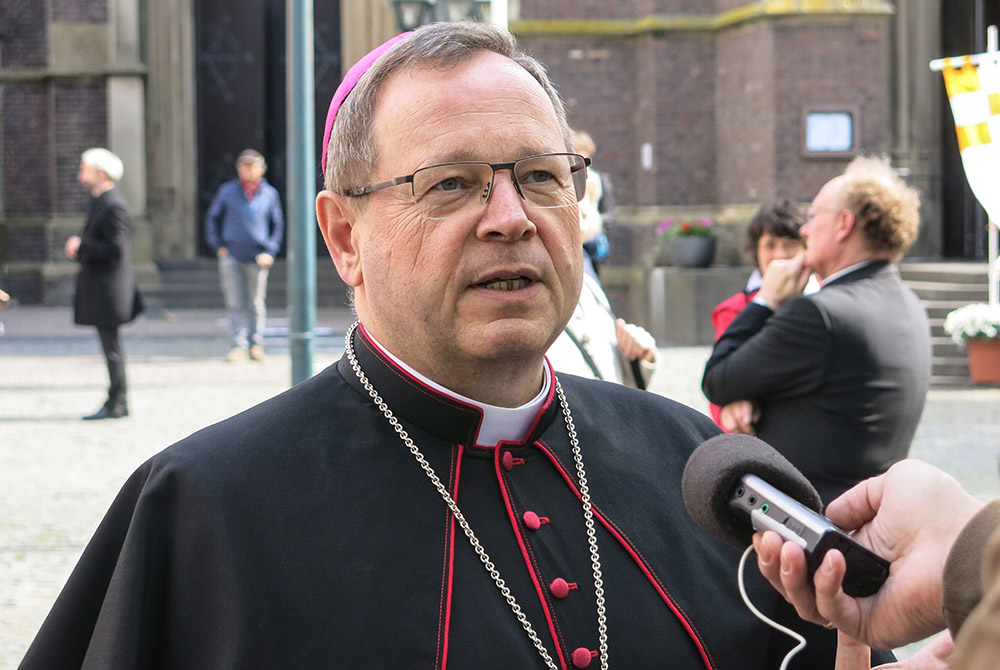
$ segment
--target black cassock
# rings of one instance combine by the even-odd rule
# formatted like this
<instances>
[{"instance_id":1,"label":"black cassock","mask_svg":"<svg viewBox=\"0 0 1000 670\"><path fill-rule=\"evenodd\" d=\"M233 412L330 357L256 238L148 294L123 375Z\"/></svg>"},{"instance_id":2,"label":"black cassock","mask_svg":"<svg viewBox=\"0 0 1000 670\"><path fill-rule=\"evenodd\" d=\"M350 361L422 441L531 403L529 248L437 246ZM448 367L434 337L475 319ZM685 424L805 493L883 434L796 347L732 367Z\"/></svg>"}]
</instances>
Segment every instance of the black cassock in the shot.
<instances>
[{"instance_id":1,"label":"black cassock","mask_svg":"<svg viewBox=\"0 0 1000 670\"><path fill-rule=\"evenodd\" d=\"M233 668L543 668L543 661L424 472L363 389L345 358L311 379L250 410L201 431L154 456L130 477L92 540L24 660L21 668L173 668L187 670ZM739 598L736 585L738 554L705 535L689 520L680 497L680 477L689 452L718 429L703 414L655 395L607 383L560 376L576 425L595 511L607 610L610 668L773 669L793 643L754 619ZM592 567L567 431L554 393L550 394L526 443L473 447L480 411L438 393L391 364L359 329L354 344L362 368L451 492L558 667L574 668L573 651L599 648ZM813 638L812 651L829 659L792 665L809 669L832 667L831 631L797 622ZM778 598L751 564L747 569L753 599L765 612L773 612Z\"/></svg>"}]
</instances>

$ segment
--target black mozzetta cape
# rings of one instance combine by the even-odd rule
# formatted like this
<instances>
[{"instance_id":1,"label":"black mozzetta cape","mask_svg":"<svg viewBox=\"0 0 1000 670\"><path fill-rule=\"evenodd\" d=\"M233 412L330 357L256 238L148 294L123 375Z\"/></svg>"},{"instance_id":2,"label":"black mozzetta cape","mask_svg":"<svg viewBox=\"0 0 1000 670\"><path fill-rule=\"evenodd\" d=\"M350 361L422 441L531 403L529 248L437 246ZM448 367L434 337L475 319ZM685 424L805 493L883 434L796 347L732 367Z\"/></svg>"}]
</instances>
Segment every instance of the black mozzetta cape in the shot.
<instances>
[{"instance_id":1,"label":"black mozzetta cape","mask_svg":"<svg viewBox=\"0 0 1000 670\"><path fill-rule=\"evenodd\" d=\"M140 467L126 484L93 538L21 665L25 669L422 668L543 668L540 657L433 486L343 359L313 378L260 405L171 446ZM737 595L737 554L695 528L681 503L680 476L689 452L718 430L705 416L661 397L606 383L560 376L575 420L594 504L605 588L611 668L771 670L793 644L753 619ZM599 648L592 571L570 444L557 399L552 391L526 443L484 448L473 445L481 413L425 386L395 366L358 329L354 345L362 367L451 492L559 668L581 667L581 651ZM754 601L766 611L774 610L776 596L751 564L747 570Z\"/></svg>"}]
</instances>

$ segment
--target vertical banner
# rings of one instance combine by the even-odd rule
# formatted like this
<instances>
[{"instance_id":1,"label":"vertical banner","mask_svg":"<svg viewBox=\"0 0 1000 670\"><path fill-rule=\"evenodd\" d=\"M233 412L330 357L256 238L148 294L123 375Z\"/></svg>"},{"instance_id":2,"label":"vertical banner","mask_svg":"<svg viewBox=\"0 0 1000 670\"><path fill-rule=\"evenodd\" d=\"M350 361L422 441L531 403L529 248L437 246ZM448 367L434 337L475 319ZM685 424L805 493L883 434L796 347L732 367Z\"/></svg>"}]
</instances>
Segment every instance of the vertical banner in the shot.
<instances>
[{"instance_id":1,"label":"vertical banner","mask_svg":"<svg viewBox=\"0 0 1000 670\"><path fill-rule=\"evenodd\" d=\"M981 54L977 68L968 55L960 59L950 59L942 71L955 122L962 161L971 190L988 214L991 221L1000 221L1000 71L999 54ZM955 61L961 60L960 67L955 67Z\"/></svg>"},{"instance_id":2,"label":"vertical banner","mask_svg":"<svg viewBox=\"0 0 1000 670\"><path fill-rule=\"evenodd\" d=\"M955 122L961 158L971 190L989 216L988 251L988 287L989 305L1000 306L1000 190L1000 52L996 52L995 37L991 37L994 49L976 57L979 65L973 63L970 56L946 60L942 70Z\"/></svg>"}]
</instances>

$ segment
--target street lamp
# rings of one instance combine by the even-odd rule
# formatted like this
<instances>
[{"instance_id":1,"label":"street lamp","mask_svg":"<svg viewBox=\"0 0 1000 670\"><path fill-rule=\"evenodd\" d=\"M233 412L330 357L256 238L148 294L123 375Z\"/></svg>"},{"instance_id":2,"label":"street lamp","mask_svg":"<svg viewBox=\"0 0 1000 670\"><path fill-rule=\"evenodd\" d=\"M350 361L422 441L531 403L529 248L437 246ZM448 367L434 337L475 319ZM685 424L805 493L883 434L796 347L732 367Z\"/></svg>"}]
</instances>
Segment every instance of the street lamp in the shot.
<instances>
[{"instance_id":1,"label":"street lamp","mask_svg":"<svg viewBox=\"0 0 1000 670\"><path fill-rule=\"evenodd\" d=\"M427 23L431 23L447 17L438 17L439 6L437 0L391 0L396 17L397 26L401 32L407 32ZM446 12L447 8L442 8Z\"/></svg>"},{"instance_id":2,"label":"street lamp","mask_svg":"<svg viewBox=\"0 0 1000 670\"><path fill-rule=\"evenodd\" d=\"M450 20L466 20L485 21L489 19L489 10L492 0L449 0L448 5ZM484 15L484 8L486 12Z\"/></svg>"},{"instance_id":3,"label":"street lamp","mask_svg":"<svg viewBox=\"0 0 1000 670\"><path fill-rule=\"evenodd\" d=\"M489 17L489 9L494 0L416 0L391 0L397 20L397 26L401 32L412 30L421 25L437 21L462 20L486 21Z\"/></svg>"}]
</instances>

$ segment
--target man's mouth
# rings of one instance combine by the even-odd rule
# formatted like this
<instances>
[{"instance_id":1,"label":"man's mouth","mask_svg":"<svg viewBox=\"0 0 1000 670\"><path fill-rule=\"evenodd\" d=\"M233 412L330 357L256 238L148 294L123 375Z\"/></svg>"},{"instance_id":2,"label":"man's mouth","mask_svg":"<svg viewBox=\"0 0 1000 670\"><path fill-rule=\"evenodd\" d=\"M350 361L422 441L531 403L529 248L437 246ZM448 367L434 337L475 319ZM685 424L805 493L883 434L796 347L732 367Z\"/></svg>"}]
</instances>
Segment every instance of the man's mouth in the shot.
<instances>
[{"instance_id":1,"label":"man's mouth","mask_svg":"<svg viewBox=\"0 0 1000 670\"><path fill-rule=\"evenodd\" d=\"M510 291L514 291L522 289L528 286L532 282L528 277L521 276L513 278L496 279L480 283L479 286L491 290Z\"/></svg>"}]
</instances>

